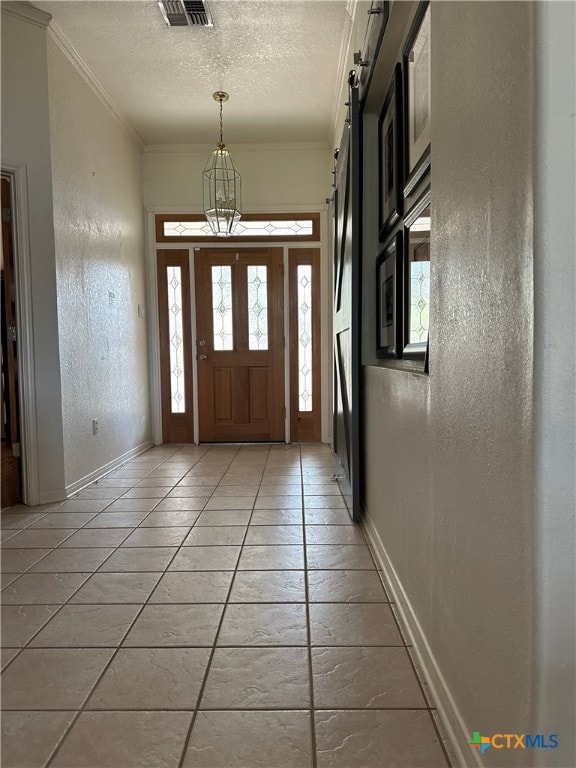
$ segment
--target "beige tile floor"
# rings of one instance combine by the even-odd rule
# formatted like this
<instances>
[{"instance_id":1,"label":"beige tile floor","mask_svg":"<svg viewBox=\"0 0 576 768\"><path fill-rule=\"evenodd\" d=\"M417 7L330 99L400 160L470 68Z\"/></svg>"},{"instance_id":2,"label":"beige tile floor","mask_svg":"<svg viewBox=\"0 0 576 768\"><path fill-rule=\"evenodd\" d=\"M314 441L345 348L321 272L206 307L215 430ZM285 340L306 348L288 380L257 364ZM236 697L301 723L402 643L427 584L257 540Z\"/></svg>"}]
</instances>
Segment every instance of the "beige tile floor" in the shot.
<instances>
[{"instance_id":1,"label":"beige tile floor","mask_svg":"<svg viewBox=\"0 0 576 768\"><path fill-rule=\"evenodd\" d=\"M430 706L361 529L351 522L336 484L330 479L334 465L328 447L316 445L165 447L153 448L63 504L42 508L13 507L2 513L2 768L441 768L449 764Z\"/></svg>"}]
</instances>

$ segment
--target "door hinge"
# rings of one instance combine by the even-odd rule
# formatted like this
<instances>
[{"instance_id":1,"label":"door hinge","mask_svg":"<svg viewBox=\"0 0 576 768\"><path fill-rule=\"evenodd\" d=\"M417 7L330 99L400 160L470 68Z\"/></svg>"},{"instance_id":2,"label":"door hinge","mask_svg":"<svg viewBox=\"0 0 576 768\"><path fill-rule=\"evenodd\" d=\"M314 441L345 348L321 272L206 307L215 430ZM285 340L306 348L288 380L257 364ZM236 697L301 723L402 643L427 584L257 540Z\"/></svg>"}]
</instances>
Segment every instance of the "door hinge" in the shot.
<instances>
[{"instance_id":1,"label":"door hinge","mask_svg":"<svg viewBox=\"0 0 576 768\"><path fill-rule=\"evenodd\" d=\"M12 221L12 213L11 208L7 207L2 209L2 221L5 223L11 223Z\"/></svg>"},{"instance_id":2,"label":"door hinge","mask_svg":"<svg viewBox=\"0 0 576 768\"><path fill-rule=\"evenodd\" d=\"M16 442L12 444L12 455L17 458L21 457L21 446L20 442Z\"/></svg>"},{"instance_id":3,"label":"door hinge","mask_svg":"<svg viewBox=\"0 0 576 768\"><path fill-rule=\"evenodd\" d=\"M7 327L7 341L12 342L16 342L17 338L16 327L14 326L11 326Z\"/></svg>"}]
</instances>

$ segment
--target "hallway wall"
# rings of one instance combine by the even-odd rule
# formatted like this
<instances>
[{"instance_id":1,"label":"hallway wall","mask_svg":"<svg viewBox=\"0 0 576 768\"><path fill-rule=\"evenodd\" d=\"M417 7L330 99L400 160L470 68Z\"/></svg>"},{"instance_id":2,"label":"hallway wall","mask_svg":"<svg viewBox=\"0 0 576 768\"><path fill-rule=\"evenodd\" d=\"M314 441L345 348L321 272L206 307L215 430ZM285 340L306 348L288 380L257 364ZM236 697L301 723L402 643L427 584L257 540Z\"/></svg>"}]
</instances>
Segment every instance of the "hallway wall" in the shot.
<instances>
[{"instance_id":1,"label":"hallway wall","mask_svg":"<svg viewBox=\"0 0 576 768\"><path fill-rule=\"evenodd\" d=\"M30 319L33 338L32 353L36 376L35 385L36 414L26 414L37 440L38 485L31 503L48 502L64 498L64 476L61 383L58 344L58 320L56 304L56 272L54 258L54 228L52 216L52 190L46 37L46 27L50 16L34 9L21 11L18 3L2 3L2 39L2 164L21 168L27 183L27 198L28 230L24 232L25 222L16 220L16 227L22 237L29 237L31 291L34 310ZM24 451L32 448L24 443ZM19 252L17 259L26 255Z\"/></svg>"},{"instance_id":2,"label":"hallway wall","mask_svg":"<svg viewBox=\"0 0 576 768\"><path fill-rule=\"evenodd\" d=\"M142 195L142 150L85 81L53 39L49 38L48 49L54 214L62 386L66 484L68 493L84 484L101 469L149 443L151 431L146 319L138 315L138 307L146 308L144 217ZM98 419L98 433L93 435L92 420Z\"/></svg>"},{"instance_id":3,"label":"hallway wall","mask_svg":"<svg viewBox=\"0 0 576 768\"><path fill-rule=\"evenodd\" d=\"M332 157L327 145L302 143L283 145L230 145L231 154L235 165L242 178L242 199L244 212L265 212L269 210L305 210L306 205L314 208L325 207L326 183L332 169ZM189 212L202 212L202 172L215 145L146 147L144 158L144 200L147 205L174 207L189 206Z\"/></svg>"},{"instance_id":4,"label":"hallway wall","mask_svg":"<svg viewBox=\"0 0 576 768\"><path fill-rule=\"evenodd\" d=\"M455 733L460 735L461 760L473 765L475 757L463 738L465 733L525 733L530 728L535 622L533 607L535 542L533 516L533 189L534 47L533 6L529 3L436 3L432 3L432 257L430 371L429 377L378 365L365 366L366 521L385 565L396 582L398 598L419 637L420 649L437 675L435 682L447 695ZM525 765L534 757L520 751L504 750L490 756L491 766ZM555 722L539 722L538 732L555 732Z\"/></svg>"},{"instance_id":5,"label":"hallway wall","mask_svg":"<svg viewBox=\"0 0 576 768\"><path fill-rule=\"evenodd\" d=\"M576 314L574 308L576 282L576 3L556 3L536 4L536 114L534 272L535 332L534 400L535 418L535 476L536 580L534 599L536 617L532 704L533 729L541 723L549 723L567 737L562 750L538 754L537 764L545 768L559 768L576 764L576 587L576 506L575 491L576 481Z\"/></svg>"}]
</instances>

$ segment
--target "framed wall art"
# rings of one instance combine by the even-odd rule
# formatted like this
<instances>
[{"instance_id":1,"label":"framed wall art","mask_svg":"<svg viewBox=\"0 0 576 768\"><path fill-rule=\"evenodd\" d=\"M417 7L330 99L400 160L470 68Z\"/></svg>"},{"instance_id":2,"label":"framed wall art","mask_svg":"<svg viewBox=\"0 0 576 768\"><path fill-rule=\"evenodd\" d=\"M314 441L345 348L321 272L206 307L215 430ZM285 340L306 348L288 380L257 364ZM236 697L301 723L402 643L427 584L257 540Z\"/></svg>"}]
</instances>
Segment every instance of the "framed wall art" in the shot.
<instances>
[{"instance_id":1,"label":"framed wall art","mask_svg":"<svg viewBox=\"0 0 576 768\"><path fill-rule=\"evenodd\" d=\"M402 253L403 232L399 231L386 246L377 261L376 285L377 289L377 326L376 330L377 346L377 358L397 358L402 356L402 288Z\"/></svg>"},{"instance_id":2,"label":"framed wall art","mask_svg":"<svg viewBox=\"0 0 576 768\"><path fill-rule=\"evenodd\" d=\"M393 77L378 121L379 189L379 233L381 242L385 239L386 234L401 216L403 207L403 155L402 102L402 67L398 62L395 67Z\"/></svg>"},{"instance_id":3,"label":"framed wall art","mask_svg":"<svg viewBox=\"0 0 576 768\"><path fill-rule=\"evenodd\" d=\"M408 196L422 178L430 166L431 156L430 148L431 132L431 41L430 6L429 2L424 2L419 5L418 10L403 50L405 101L405 169L406 179L404 195Z\"/></svg>"}]
</instances>

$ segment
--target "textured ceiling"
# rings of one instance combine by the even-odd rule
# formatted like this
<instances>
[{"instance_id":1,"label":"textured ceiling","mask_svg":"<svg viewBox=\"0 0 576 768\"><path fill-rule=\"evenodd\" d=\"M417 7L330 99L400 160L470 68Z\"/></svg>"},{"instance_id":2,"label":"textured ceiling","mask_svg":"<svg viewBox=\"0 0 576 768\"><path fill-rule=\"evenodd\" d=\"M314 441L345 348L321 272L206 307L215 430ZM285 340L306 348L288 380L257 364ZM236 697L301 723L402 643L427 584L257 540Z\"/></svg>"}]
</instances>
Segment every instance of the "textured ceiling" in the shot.
<instances>
[{"instance_id":1,"label":"textured ceiling","mask_svg":"<svg viewBox=\"0 0 576 768\"><path fill-rule=\"evenodd\" d=\"M33 3L48 12L120 112L146 144L212 143L218 139L218 105L211 97L216 89L230 92L230 99L224 106L224 139L230 143L327 141L338 92L339 65L349 29L351 0L212 0L209 4L215 25L211 28L170 28L164 23L158 4L152 0L65 0Z\"/></svg>"}]
</instances>

